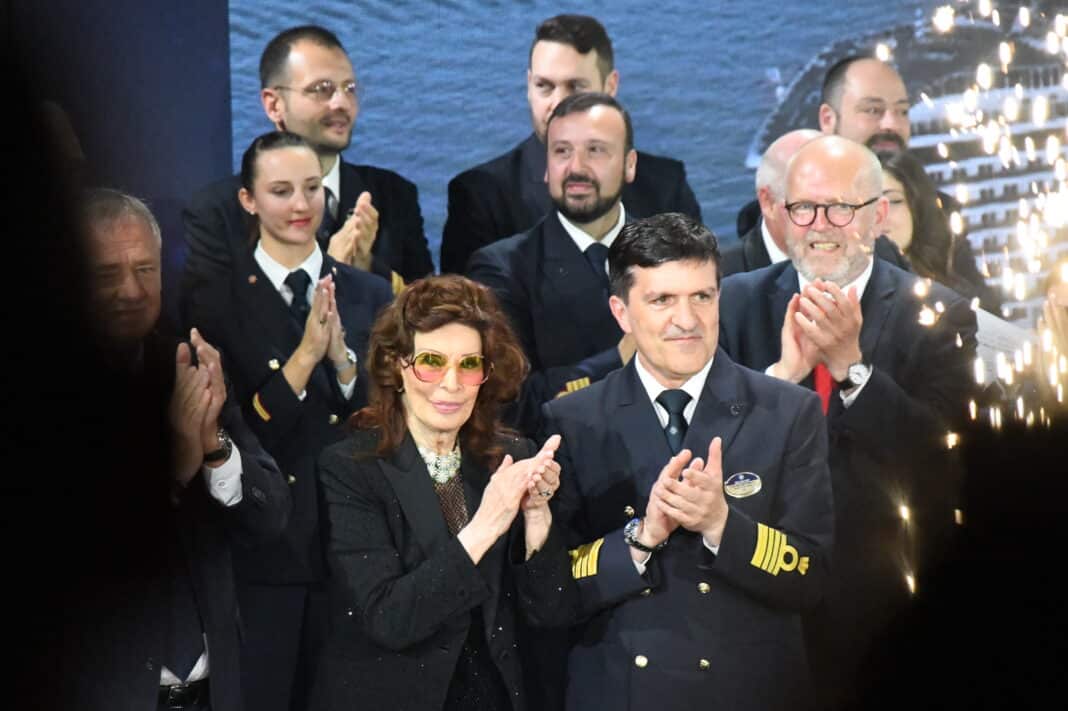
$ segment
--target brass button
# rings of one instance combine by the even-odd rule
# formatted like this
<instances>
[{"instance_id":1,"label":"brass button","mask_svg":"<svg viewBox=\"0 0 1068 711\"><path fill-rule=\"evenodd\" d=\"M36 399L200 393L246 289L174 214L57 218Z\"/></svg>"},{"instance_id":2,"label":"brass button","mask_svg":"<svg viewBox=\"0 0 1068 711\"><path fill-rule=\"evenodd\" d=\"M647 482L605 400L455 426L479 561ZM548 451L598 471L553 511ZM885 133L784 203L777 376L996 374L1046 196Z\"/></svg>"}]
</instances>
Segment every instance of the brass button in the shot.
<instances>
[{"instance_id":1,"label":"brass button","mask_svg":"<svg viewBox=\"0 0 1068 711\"><path fill-rule=\"evenodd\" d=\"M337 415L335 414L330 414L329 419L328 417L329 424L333 425L337 423L339 419Z\"/></svg>"},{"instance_id":2,"label":"brass button","mask_svg":"<svg viewBox=\"0 0 1068 711\"><path fill-rule=\"evenodd\" d=\"M697 587L701 594L706 594L710 592L711 588L710 584L706 582L700 582Z\"/></svg>"},{"instance_id":3,"label":"brass button","mask_svg":"<svg viewBox=\"0 0 1068 711\"><path fill-rule=\"evenodd\" d=\"M288 484L293 485L296 481L296 477L292 475L287 475L287 480Z\"/></svg>"},{"instance_id":4,"label":"brass button","mask_svg":"<svg viewBox=\"0 0 1068 711\"><path fill-rule=\"evenodd\" d=\"M652 592L650 588L645 588L647 589L642 590L640 594L640 595L644 597L648 597L651 593Z\"/></svg>"},{"instance_id":5,"label":"brass button","mask_svg":"<svg viewBox=\"0 0 1068 711\"><path fill-rule=\"evenodd\" d=\"M624 514L629 518L634 518L636 511L632 506L628 505L624 507Z\"/></svg>"},{"instance_id":6,"label":"brass button","mask_svg":"<svg viewBox=\"0 0 1068 711\"><path fill-rule=\"evenodd\" d=\"M637 655L634 660L635 666L639 668L645 668L648 664L648 660L646 656L642 655Z\"/></svg>"},{"instance_id":7,"label":"brass button","mask_svg":"<svg viewBox=\"0 0 1068 711\"><path fill-rule=\"evenodd\" d=\"M268 361L268 367L273 371L279 370L280 366L279 361L273 358Z\"/></svg>"},{"instance_id":8,"label":"brass button","mask_svg":"<svg viewBox=\"0 0 1068 711\"><path fill-rule=\"evenodd\" d=\"M704 671L709 670L711 665L709 660L703 658L699 660L698 666L700 670Z\"/></svg>"}]
</instances>

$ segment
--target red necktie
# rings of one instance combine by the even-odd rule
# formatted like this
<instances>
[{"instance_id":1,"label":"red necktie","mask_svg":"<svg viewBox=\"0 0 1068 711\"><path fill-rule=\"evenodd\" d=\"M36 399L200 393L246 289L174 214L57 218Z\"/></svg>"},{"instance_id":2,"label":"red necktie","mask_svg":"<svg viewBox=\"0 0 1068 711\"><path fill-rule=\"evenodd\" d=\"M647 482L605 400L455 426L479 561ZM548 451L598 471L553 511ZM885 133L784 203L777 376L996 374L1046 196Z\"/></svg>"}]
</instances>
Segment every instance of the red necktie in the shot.
<instances>
[{"instance_id":1,"label":"red necktie","mask_svg":"<svg viewBox=\"0 0 1068 711\"><path fill-rule=\"evenodd\" d=\"M832 377L828 369L823 363L818 363L814 370L814 375L815 389L819 396L821 401L823 412L826 415L828 411L833 385Z\"/></svg>"}]
</instances>

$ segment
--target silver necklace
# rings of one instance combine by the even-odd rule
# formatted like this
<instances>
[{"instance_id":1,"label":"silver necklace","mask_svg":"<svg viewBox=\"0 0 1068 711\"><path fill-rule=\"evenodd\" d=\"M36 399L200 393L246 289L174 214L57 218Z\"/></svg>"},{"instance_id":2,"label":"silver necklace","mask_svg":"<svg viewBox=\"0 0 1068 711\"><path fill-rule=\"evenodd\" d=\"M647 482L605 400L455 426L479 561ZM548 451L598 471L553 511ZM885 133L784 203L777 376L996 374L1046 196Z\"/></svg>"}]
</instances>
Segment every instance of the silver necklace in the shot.
<instances>
[{"instance_id":1,"label":"silver necklace","mask_svg":"<svg viewBox=\"0 0 1068 711\"><path fill-rule=\"evenodd\" d=\"M438 484L443 484L449 481L459 472L462 458L459 443L450 452L443 454L438 454L430 449L417 445L418 450L425 463L431 478Z\"/></svg>"}]
</instances>

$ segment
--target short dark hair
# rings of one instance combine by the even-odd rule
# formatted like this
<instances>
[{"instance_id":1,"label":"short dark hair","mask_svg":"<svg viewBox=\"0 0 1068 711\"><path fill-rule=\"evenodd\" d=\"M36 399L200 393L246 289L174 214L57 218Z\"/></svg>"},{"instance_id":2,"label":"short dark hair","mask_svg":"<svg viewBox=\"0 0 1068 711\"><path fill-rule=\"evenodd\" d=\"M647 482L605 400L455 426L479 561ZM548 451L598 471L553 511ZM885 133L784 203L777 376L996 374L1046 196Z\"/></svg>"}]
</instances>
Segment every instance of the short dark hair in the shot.
<instances>
[{"instance_id":1,"label":"short dark hair","mask_svg":"<svg viewBox=\"0 0 1068 711\"><path fill-rule=\"evenodd\" d=\"M609 249L608 258L611 293L625 301L634 282L633 267L649 268L676 261L712 262L716 265L718 286L720 278L719 270L720 256L717 239L711 230L698 221L682 213L664 213L626 223Z\"/></svg>"},{"instance_id":2,"label":"short dark hair","mask_svg":"<svg viewBox=\"0 0 1068 711\"><path fill-rule=\"evenodd\" d=\"M280 76L285 70L292 47L299 41L308 41L328 49L337 49L345 52L344 48L335 34L319 26L313 25L305 25L287 29L281 32L268 42L261 56L259 67L261 88L268 88L278 81Z\"/></svg>"},{"instance_id":3,"label":"short dark hair","mask_svg":"<svg viewBox=\"0 0 1068 711\"><path fill-rule=\"evenodd\" d=\"M529 65L535 45L541 41L554 42L570 46L583 56L593 50L597 52L597 63L602 81L614 70L614 57L612 44L603 25L593 17L573 14L560 14L544 21L538 25L528 58Z\"/></svg>"},{"instance_id":4,"label":"short dark hair","mask_svg":"<svg viewBox=\"0 0 1068 711\"><path fill-rule=\"evenodd\" d=\"M826 73L822 84L820 101L821 105L825 103L831 106L836 112L839 110L842 91L846 75L850 66L858 61L866 59L875 59L872 54L854 54L846 57L835 63Z\"/></svg>"},{"instance_id":5,"label":"short dark hair","mask_svg":"<svg viewBox=\"0 0 1068 711\"><path fill-rule=\"evenodd\" d=\"M622 115L625 127L625 150L630 151L634 144L632 122L629 114L615 98L607 94L592 92L584 92L570 95L557 104L546 125L546 135L553 120L570 114L587 112L596 106L607 106L613 108Z\"/></svg>"}]
</instances>

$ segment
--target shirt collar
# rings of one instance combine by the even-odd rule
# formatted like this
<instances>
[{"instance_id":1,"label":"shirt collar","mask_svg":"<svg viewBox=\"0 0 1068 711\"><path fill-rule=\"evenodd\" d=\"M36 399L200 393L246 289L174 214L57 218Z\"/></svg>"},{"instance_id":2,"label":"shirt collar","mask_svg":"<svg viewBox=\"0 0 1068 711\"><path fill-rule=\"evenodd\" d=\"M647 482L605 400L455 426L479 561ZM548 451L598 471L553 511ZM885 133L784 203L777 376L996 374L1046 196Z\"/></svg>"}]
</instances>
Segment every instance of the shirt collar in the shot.
<instances>
[{"instance_id":1,"label":"shirt collar","mask_svg":"<svg viewBox=\"0 0 1068 711\"><path fill-rule=\"evenodd\" d=\"M557 216L560 222L579 250L584 253L586 249L597 241L585 231L571 222L558 211ZM626 218L624 206L620 203L619 215L616 223L599 242L609 249L623 227Z\"/></svg>"},{"instance_id":2,"label":"shirt collar","mask_svg":"<svg viewBox=\"0 0 1068 711\"><path fill-rule=\"evenodd\" d=\"M869 262L866 268L856 279L842 287L843 293L846 293L850 287L856 287L858 300L862 298L867 285L870 279L873 269L875 256L869 257ZM811 282L798 271L799 286L799 290L803 290Z\"/></svg>"},{"instance_id":3,"label":"shirt collar","mask_svg":"<svg viewBox=\"0 0 1068 711\"><path fill-rule=\"evenodd\" d=\"M761 219L760 224L761 234L763 239L763 243L769 256L771 264L776 264L789 259L789 256L778 247L767 228L765 220Z\"/></svg>"},{"instance_id":4,"label":"shirt collar","mask_svg":"<svg viewBox=\"0 0 1068 711\"><path fill-rule=\"evenodd\" d=\"M308 274L311 280L309 288L314 288L320 278L323 262L322 253L317 243L308 258L293 270L289 270L274 259L262 248L262 243L258 240L254 255L255 260L269 280L276 291L281 291L285 279L291 271L302 269Z\"/></svg>"},{"instance_id":5,"label":"shirt collar","mask_svg":"<svg viewBox=\"0 0 1068 711\"><path fill-rule=\"evenodd\" d=\"M322 183L324 187L329 188L337 202L340 204L341 197L340 192L340 165L342 161L342 157L339 152L329 172L323 176Z\"/></svg>"},{"instance_id":6,"label":"shirt collar","mask_svg":"<svg viewBox=\"0 0 1068 711\"><path fill-rule=\"evenodd\" d=\"M635 367L638 377L662 423L666 423L667 417L667 412L656 400L659 395L668 388L659 383L643 364L641 354L635 353ZM692 397L684 412L684 416L688 423L691 420L701 393L703 389L713 362L714 356L696 373L692 376L679 388Z\"/></svg>"}]
</instances>

